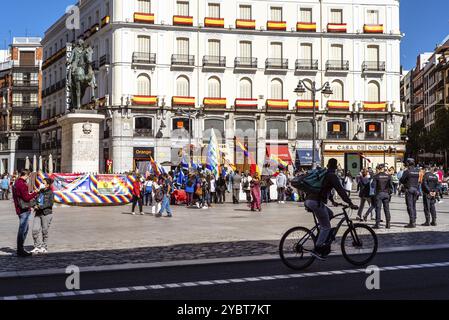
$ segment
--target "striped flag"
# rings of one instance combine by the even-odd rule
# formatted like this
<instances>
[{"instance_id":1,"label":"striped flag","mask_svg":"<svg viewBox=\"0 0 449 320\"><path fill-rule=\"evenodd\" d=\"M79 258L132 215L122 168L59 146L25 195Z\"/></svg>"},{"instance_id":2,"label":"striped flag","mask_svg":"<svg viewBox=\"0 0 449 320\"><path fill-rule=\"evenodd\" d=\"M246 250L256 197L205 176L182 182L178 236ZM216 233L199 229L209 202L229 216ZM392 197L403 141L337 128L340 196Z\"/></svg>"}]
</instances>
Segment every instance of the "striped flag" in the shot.
<instances>
[{"instance_id":1,"label":"striped flag","mask_svg":"<svg viewBox=\"0 0 449 320\"><path fill-rule=\"evenodd\" d=\"M236 140L236 144L243 152L246 158L247 157L250 161L250 172L251 174L258 173L260 176L260 169L253 157L252 155L244 145L238 140Z\"/></svg>"},{"instance_id":2,"label":"striped flag","mask_svg":"<svg viewBox=\"0 0 449 320\"><path fill-rule=\"evenodd\" d=\"M211 171L214 176L217 177L219 173L219 159L220 155L218 143L214 130L211 130L211 135L209 143L207 152L206 167L209 171Z\"/></svg>"}]
</instances>

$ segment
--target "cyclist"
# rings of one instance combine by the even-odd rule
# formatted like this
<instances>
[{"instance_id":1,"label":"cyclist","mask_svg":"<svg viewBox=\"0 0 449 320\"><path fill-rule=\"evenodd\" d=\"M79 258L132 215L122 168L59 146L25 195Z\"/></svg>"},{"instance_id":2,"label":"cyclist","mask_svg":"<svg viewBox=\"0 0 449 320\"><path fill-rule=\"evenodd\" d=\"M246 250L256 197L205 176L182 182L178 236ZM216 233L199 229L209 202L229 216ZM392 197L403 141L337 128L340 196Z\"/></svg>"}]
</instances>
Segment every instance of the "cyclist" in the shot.
<instances>
[{"instance_id":1,"label":"cyclist","mask_svg":"<svg viewBox=\"0 0 449 320\"><path fill-rule=\"evenodd\" d=\"M308 193L306 198L305 207L314 213L319 223L319 234L315 248L310 254L320 260L325 260L325 258L330 252L331 243L328 242L331 229L331 225L330 221L333 216L333 213L326 205L329 199L335 207L337 205L332 194L332 190L335 190L344 202L348 203L352 209L358 209L358 206L354 205L343 187L337 173L338 161L333 158L328 161L327 172L325 176L319 193Z\"/></svg>"}]
</instances>

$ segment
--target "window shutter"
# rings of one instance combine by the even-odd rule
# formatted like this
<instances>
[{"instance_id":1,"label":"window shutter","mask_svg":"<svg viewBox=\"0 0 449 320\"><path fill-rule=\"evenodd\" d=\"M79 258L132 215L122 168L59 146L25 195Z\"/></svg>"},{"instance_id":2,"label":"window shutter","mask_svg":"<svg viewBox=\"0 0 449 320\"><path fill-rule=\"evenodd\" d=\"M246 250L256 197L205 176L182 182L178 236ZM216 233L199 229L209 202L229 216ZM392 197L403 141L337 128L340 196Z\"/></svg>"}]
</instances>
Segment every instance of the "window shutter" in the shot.
<instances>
[{"instance_id":1,"label":"window shutter","mask_svg":"<svg viewBox=\"0 0 449 320\"><path fill-rule=\"evenodd\" d=\"M240 43L240 54L242 58L251 58L252 56L252 47L251 42L243 41L241 42Z\"/></svg>"},{"instance_id":2,"label":"window shutter","mask_svg":"<svg viewBox=\"0 0 449 320\"><path fill-rule=\"evenodd\" d=\"M216 78L212 78L208 80L208 97L213 98L219 98L221 95L220 84L219 80L215 79Z\"/></svg>"},{"instance_id":3,"label":"window shutter","mask_svg":"<svg viewBox=\"0 0 449 320\"><path fill-rule=\"evenodd\" d=\"M301 8L300 11L300 22L308 23L312 23L312 9L308 8Z\"/></svg>"},{"instance_id":4,"label":"window shutter","mask_svg":"<svg viewBox=\"0 0 449 320\"><path fill-rule=\"evenodd\" d=\"M149 37L143 36L139 36L138 39L138 52L145 53L150 53L151 51L151 38Z\"/></svg>"},{"instance_id":5,"label":"window shutter","mask_svg":"<svg viewBox=\"0 0 449 320\"><path fill-rule=\"evenodd\" d=\"M149 0L138 0L138 12L143 13L151 13L151 1Z\"/></svg>"},{"instance_id":6,"label":"window shutter","mask_svg":"<svg viewBox=\"0 0 449 320\"><path fill-rule=\"evenodd\" d=\"M271 21L282 21L282 8L280 7L272 7L270 8L271 14Z\"/></svg>"},{"instance_id":7,"label":"window shutter","mask_svg":"<svg viewBox=\"0 0 449 320\"><path fill-rule=\"evenodd\" d=\"M187 1L178 1L177 4L177 15L182 16L189 16L189 2Z\"/></svg>"},{"instance_id":8,"label":"window shutter","mask_svg":"<svg viewBox=\"0 0 449 320\"><path fill-rule=\"evenodd\" d=\"M283 54L282 51L282 44L280 43L272 43L271 46L271 57L274 59L282 59Z\"/></svg>"},{"instance_id":9,"label":"window shutter","mask_svg":"<svg viewBox=\"0 0 449 320\"><path fill-rule=\"evenodd\" d=\"M240 5L239 9L240 13L240 19L246 20L250 20L252 19L251 6L245 5Z\"/></svg>"},{"instance_id":10,"label":"window shutter","mask_svg":"<svg viewBox=\"0 0 449 320\"><path fill-rule=\"evenodd\" d=\"M220 4L213 3L209 3L208 5L208 9L209 13L208 17L213 18L220 18Z\"/></svg>"},{"instance_id":11,"label":"window shutter","mask_svg":"<svg viewBox=\"0 0 449 320\"><path fill-rule=\"evenodd\" d=\"M247 99L251 99L252 97L252 83L247 79L242 79L240 82L240 98Z\"/></svg>"},{"instance_id":12,"label":"window shutter","mask_svg":"<svg viewBox=\"0 0 449 320\"><path fill-rule=\"evenodd\" d=\"M137 89L137 93L138 95L149 96L151 93L150 79L148 77L141 75L143 76L139 76L137 80L137 84L138 88Z\"/></svg>"},{"instance_id":13,"label":"window shutter","mask_svg":"<svg viewBox=\"0 0 449 320\"><path fill-rule=\"evenodd\" d=\"M305 60L311 61L312 59L312 44L301 44L301 58Z\"/></svg>"},{"instance_id":14,"label":"window shutter","mask_svg":"<svg viewBox=\"0 0 449 320\"><path fill-rule=\"evenodd\" d=\"M187 39L177 39L177 48L178 52L176 52L180 55L188 55L189 53L189 40Z\"/></svg>"},{"instance_id":15,"label":"window shutter","mask_svg":"<svg viewBox=\"0 0 449 320\"><path fill-rule=\"evenodd\" d=\"M341 9L333 9L331 10L330 23L338 24L342 24L343 22L343 13Z\"/></svg>"},{"instance_id":16,"label":"window shutter","mask_svg":"<svg viewBox=\"0 0 449 320\"><path fill-rule=\"evenodd\" d=\"M281 82L279 81L281 80L273 80L271 83L271 99L276 99L280 100L283 99L283 87Z\"/></svg>"},{"instance_id":17,"label":"window shutter","mask_svg":"<svg viewBox=\"0 0 449 320\"><path fill-rule=\"evenodd\" d=\"M218 40L210 40L208 41L209 47L209 55L212 57L219 57L221 53L220 46L220 41Z\"/></svg>"}]
</instances>

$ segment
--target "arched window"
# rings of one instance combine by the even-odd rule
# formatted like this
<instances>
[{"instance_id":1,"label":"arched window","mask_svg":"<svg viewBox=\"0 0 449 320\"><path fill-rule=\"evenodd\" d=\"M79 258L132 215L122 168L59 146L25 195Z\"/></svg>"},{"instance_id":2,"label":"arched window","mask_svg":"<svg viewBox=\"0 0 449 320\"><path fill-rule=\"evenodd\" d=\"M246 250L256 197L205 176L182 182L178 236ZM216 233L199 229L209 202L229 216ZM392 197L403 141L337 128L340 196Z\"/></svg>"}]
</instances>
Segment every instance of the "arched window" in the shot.
<instances>
[{"instance_id":1,"label":"arched window","mask_svg":"<svg viewBox=\"0 0 449 320\"><path fill-rule=\"evenodd\" d=\"M279 79L273 79L271 82L271 99L279 99L279 100L283 99L283 84L281 80Z\"/></svg>"},{"instance_id":2,"label":"arched window","mask_svg":"<svg viewBox=\"0 0 449 320\"><path fill-rule=\"evenodd\" d=\"M208 97L213 98L217 98L221 97L221 85L220 80L216 77L212 77L208 79Z\"/></svg>"},{"instance_id":3,"label":"arched window","mask_svg":"<svg viewBox=\"0 0 449 320\"><path fill-rule=\"evenodd\" d=\"M181 76L177 78L176 83L176 95L186 97L190 95L190 86L189 79L185 76Z\"/></svg>"},{"instance_id":4,"label":"arched window","mask_svg":"<svg viewBox=\"0 0 449 320\"><path fill-rule=\"evenodd\" d=\"M378 83L374 81L372 81L368 83L368 97L367 101L372 102L379 102L380 100L380 87Z\"/></svg>"},{"instance_id":5,"label":"arched window","mask_svg":"<svg viewBox=\"0 0 449 320\"><path fill-rule=\"evenodd\" d=\"M268 120L267 123L267 127L266 131L267 135L266 134L267 139L274 140L284 140L288 139L287 129L287 125L286 121L280 120Z\"/></svg>"},{"instance_id":6,"label":"arched window","mask_svg":"<svg viewBox=\"0 0 449 320\"><path fill-rule=\"evenodd\" d=\"M348 127L346 122L342 121L329 121L328 123L327 138L330 139L348 139Z\"/></svg>"},{"instance_id":7,"label":"arched window","mask_svg":"<svg viewBox=\"0 0 449 320\"><path fill-rule=\"evenodd\" d=\"M137 81L137 95L148 96L152 95L151 94L151 83L150 78L146 75L142 74L138 76Z\"/></svg>"},{"instance_id":8,"label":"arched window","mask_svg":"<svg viewBox=\"0 0 449 320\"><path fill-rule=\"evenodd\" d=\"M365 139L374 140L380 140L383 138L382 135L382 126L380 122L366 122L365 127Z\"/></svg>"},{"instance_id":9,"label":"arched window","mask_svg":"<svg viewBox=\"0 0 449 320\"><path fill-rule=\"evenodd\" d=\"M210 139L213 130L216 136L219 143L223 143L225 136L225 125L224 120L216 119L205 119L204 123L204 127L203 142L208 143Z\"/></svg>"},{"instance_id":10,"label":"arched window","mask_svg":"<svg viewBox=\"0 0 449 320\"><path fill-rule=\"evenodd\" d=\"M313 129L312 122L310 121L298 121L297 124L297 139L300 140L312 140L313 138Z\"/></svg>"},{"instance_id":11,"label":"arched window","mask_svg":"<svg viewBox=\"0 0 449 320\"><path fill-rule=\"evenodd\" d=\"M331 97L331 100L342 101L344 101L344 86L342 82L338 80L336 80L332 82L332 86L333 94Z\"/></svg>"},{"instance_id":12,"label":"arched window","mask_svg":"<svg viewBox=\"0 0 449 320\"><path fill-rule=\"evenodd\" d=\"M247 78L244 78L240 80L240 86L239 84L240 89L240 93L239 97L242 98L247 99L251 99L252 97L252 82L251 80Z\"/></svg>"}]
</instances>

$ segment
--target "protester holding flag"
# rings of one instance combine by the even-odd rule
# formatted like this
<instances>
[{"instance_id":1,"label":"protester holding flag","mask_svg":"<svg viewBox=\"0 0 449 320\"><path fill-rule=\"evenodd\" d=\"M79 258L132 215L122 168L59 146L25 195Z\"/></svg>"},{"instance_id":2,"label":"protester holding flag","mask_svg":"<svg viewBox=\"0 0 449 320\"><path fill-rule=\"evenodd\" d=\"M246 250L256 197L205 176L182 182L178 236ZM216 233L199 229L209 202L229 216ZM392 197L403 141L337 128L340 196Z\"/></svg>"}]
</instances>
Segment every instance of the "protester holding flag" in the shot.
<instances>
[{"instance_id":1,"label":"protester holding flag","mask_svg":"<svg viewBox=\"0 0 449 320\"><path fill-rule=\"evenodd\" d=\"M260 213L261 211L261 193L260 182L260 178L258 173L254 173L252 178L250 182L251 194L251 199L252 197L251 204L251 211L256 211L257 209Z\"/></svg>"}]
</instances>

